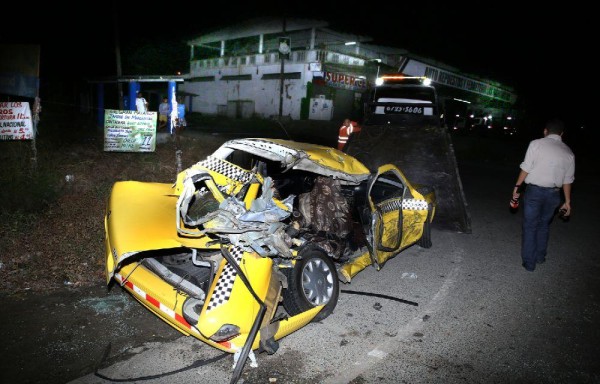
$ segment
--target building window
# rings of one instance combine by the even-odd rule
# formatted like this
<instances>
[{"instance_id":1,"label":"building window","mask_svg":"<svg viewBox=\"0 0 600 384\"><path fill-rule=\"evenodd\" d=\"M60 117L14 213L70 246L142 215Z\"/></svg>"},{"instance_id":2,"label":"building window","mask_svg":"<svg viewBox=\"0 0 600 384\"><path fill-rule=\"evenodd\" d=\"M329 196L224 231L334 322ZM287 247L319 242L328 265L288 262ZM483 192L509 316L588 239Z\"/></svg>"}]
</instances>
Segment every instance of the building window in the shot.
<instances>
[{"instance_id":1,"label":"building window","mask_svg":"<svg viewBox=\"0 0 600 384\"><path fill-rule=\"evenodd\" d=\"M228 40L226 46L226 54L233 56L238 56L258 53L259 43L260 38L257 34L257 36L252 36L234 39Z\"/></svg>"},{"instance_id":2,"label":"building window","mask_svg":"<svg viewBox=\"0 0 600 384\"><path fill-rule=\"evenodd\" d=\"M252 80L252 75L248 75L250 74L246 75L226 75L221 77L221 80L230 81L230 80L234 81L247 80Z\"/></svg>"},{"instance_id":3,"label":"building window","mask_svg":"<svg viewBox=\"0 0 600 384\"><path fill-rule=\"evenodd\" d=\"M187 80L189 82L206 82L215 81L215 76L202 76L200 77L194 77Z\"/></svg>"},{"instance_id":4,"label":"building window","mask_svg":"<svg viewBox=\"0 0 600 384\"><path fill-rule=\"evenodd\" d=\"M270 52L277 52L279 48L279 38L281 35L281 33L277 33L273 34L266 34L264 35L263 44L263 51L267 53Z\"/></svg>"},{"instance_id":5,"label":"building window","mask_svg":"<svg viewBox=\"0 0 600 384\"><path fill-rule=\"evenodd\" d=\"M267 74L263 74L262 76L262 80L277 80L281 79L281 73L269 73ZM286 79L301 79L301 72L289 72L283 74L283 78Z\"/></svg>"},{"instance_id":6,"label":"building window","mask_svg":"<svg viewBox=\"0 0 600 384\"><path fill-rule=\"evenodd\" d=\"M194 48L192 60L200 60L212 58L218 55L220 48L220 42L214 42L206 44L198 45L194 45Z\"/></svg>"}]
</instances>

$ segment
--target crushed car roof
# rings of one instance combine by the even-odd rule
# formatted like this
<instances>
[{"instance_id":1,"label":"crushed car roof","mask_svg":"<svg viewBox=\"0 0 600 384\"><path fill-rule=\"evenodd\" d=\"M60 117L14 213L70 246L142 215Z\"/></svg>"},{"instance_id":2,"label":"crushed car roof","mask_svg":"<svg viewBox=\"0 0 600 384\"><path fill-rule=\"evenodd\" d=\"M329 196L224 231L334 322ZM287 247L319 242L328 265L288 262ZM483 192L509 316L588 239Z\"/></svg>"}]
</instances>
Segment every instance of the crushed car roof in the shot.
<instances>
[{"instance_id":1,"label":"crushed car roof","mask_svg":"<svg viewBox=\"0 0 600 384\"><path fill-rule=\"evenodd\" d=\"M367 179L371 173L367 167L356 159L336 149L330 147L287 140L255 138L229 140L213 153L213 156L224 159L235 149L254 154L270 160L280 162L286 170L292 169L308 171L327 176L331 176L342 181L357 184Z\"/></svg>"}]
</instances>

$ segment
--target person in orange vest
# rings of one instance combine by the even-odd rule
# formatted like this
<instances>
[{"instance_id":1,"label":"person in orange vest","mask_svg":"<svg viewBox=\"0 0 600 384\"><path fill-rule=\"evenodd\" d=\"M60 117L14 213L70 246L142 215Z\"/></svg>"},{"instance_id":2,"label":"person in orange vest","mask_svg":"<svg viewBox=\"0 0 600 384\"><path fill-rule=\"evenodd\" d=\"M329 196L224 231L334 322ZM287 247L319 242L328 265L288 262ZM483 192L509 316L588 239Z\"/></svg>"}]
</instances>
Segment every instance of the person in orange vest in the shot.
<instances>
[{"instance_id":1,"label":"person in orange vest","mask_svg":"<svg viewBox=\"0 0 600 384\"><path fill-rule=\"evenodd\" d=\"M351 134L356 132L360 132L361 128L358 123L347 118L346 118L343 123L339 130L338 143L338 150L342 150L346 144Z\"/></svg>"}]
</instances>

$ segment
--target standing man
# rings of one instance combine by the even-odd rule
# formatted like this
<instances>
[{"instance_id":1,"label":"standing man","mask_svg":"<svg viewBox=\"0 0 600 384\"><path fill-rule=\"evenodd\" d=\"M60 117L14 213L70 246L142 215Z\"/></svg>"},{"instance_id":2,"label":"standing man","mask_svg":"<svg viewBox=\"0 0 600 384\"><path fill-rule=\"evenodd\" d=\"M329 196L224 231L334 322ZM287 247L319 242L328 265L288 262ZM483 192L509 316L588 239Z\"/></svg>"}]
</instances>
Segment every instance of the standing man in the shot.
<instances>
[{"instance_id":1,"label":"standing man","mask_svg":"<svg viewBox=\"0 0 600 384\"><path fill-rule=\"evenodd\" d=\"M338 150L342 150L346 144L351 134L355 132L360 132L361 129L357 122L349 120L347 117L343 122L343 125L339 128L338 145Z\"/></svg>"},{"instance_id":2,"label":"standing man","mask_svg":"<svg viewBox=\"0 0 600 384\"><path fill-rule=\"evenodd\" d=\"M148 104L146 100L141 92L137 92L136 103L136 107L138 112L142 113L146 113L148 110Z\"/></svg>"},{"instance_id":3,"label":"standing man","mask_svg":"<svg viewBox=\"0 0 600 384\"><path fill-rule=\"evenodd\" d=\"M162 102L159 106L159 121L158 130L161 130L167 126L168 118L168 117L170 113L170 106L168 102L168 98L164 96Z\"/></svg>"},{"instance_id":4,"label":"standing man","mask_svg":"<svg viewBox=\"0 0 600 384\"><path fill-rule=\"evenodd\" d=\"M521 255L522 259L522 266L528 271L533 272L537 264L545 262L549 233L549 226L558 206L563 216L568 217L571 213L571 185L574 181L575 161L574 155L570 148L562 142L562 135L564 131L564 123L557 119L552 119L546 123L544 130L544 137L530 142L523 161L520 166L521 170L513 190L513 198L518 199L521 185L525 182L526 186L523 201L523 226ZM564 200L561 206L561 188L564 196Z\"/></svg>"}]
</instances>

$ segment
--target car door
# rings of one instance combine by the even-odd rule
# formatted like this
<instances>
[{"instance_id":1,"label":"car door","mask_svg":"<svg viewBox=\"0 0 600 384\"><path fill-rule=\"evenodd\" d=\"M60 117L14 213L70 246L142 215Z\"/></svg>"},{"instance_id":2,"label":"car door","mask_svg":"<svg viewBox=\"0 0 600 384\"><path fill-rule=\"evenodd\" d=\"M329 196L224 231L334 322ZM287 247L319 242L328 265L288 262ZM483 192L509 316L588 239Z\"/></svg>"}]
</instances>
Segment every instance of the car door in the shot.
<instances>
[{"instance_id":1,"label":"car door","mask_svg":"<svg viewBox=\"0 0 600 384\"><path fill-rule=\"evenodd\" d=\"M371 212L371 255L374 263L380 268L387 260L395 255L402 249L416 241L422 235L422 224L421 215L414 208L411 191L405 178L401 171L390 163L379 167L377 174L370 180L368 190L368 199Z\"/></svg>"}]
</instances>

